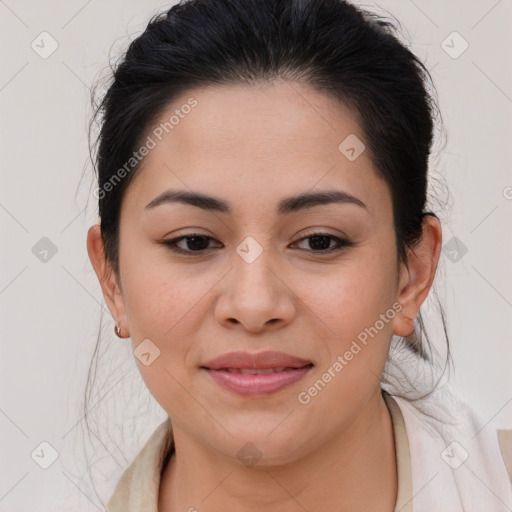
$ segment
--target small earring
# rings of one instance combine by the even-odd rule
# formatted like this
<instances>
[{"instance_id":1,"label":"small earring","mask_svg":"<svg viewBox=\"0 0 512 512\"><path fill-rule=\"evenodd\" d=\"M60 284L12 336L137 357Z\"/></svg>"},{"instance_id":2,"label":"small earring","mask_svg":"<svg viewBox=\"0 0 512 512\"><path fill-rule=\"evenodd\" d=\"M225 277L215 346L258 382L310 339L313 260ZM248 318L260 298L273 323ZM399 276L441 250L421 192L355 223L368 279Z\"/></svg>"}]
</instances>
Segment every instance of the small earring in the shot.
<instances>
[{"instance_id":1,"label":"small earring","mask_svg":"<svg viewBox=\"0 0 512 512\"><path fill-rule=\"evenodd\" d=\"M121 330L118 323L116 323L115 328L115 334L120 338L122 338L121 334Z\"/></svg>"}]
</instances>

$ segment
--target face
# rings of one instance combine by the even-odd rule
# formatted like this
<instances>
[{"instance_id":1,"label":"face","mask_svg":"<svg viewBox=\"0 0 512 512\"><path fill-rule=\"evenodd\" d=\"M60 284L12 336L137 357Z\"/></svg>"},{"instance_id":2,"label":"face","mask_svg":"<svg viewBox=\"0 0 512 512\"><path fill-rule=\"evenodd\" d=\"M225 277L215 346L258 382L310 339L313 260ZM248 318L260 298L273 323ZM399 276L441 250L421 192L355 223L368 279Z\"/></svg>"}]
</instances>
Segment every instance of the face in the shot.
<instances>
[{"instance_id":1,"label":"face","mask_svg":"<svg viewBox=\"0 0 512 512\"><path fill-rule=\"evenodd\" d=\"M174 422L198 441L233 458L248 441L256 445L267 463L285 463L312 451L349 425L377 391L393 331L397 331L399 293L405 282L397 262L390 190L377 175L366 149L354 160L338 148L348 136L365 140L352 112L332 99L303 85L276 82L258 87L228 86L196 89L177 99L156 124L166 121L192 97L198 102L163 138L149 152L124 197L121 211L119 253L119 290L107 299L111 312L130 335L134 349L145 347L147 365L135 358L148 389ZM280 351L313 364L299 379L272 393L244 395L222 386L203 365L217 356L235 351L249 352ZM168 191L202 194L217 199L202 205L156 198ZM300 195L327 192L338 195L337 201L283 201Z\"/></svg>"}]
</instances>

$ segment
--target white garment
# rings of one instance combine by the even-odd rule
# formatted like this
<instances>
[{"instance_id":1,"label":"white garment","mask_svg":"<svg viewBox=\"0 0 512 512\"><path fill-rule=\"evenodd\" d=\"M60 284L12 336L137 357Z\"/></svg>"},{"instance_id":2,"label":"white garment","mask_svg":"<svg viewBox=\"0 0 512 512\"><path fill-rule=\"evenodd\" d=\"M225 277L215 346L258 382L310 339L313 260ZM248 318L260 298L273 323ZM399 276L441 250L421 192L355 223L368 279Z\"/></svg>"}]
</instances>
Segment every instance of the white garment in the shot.
<instances>
[{"instance_id":1,"label":"white garment","mask_svg":"<svg viewBox=\"0 0 512 512\"><path fill-rule=\"evenodd\" d=\"M406 399L396 395L404 395L403 387L404 377L418 396L431 389L433 373L428 365L409 353L400 361L399 351L392 351L393 363L386 367L393 383L381 386L393 396L403 415L407 433L411 460L413 491L413 512L512 512L512 487L500 449L495 425L490 420L486 421L461 398L448 382L439 384L434 393L426 398L413 401L408 401L415 393L405 393ZM395 384L400 380L402 385Z\"/></svg>"}]
</instances>

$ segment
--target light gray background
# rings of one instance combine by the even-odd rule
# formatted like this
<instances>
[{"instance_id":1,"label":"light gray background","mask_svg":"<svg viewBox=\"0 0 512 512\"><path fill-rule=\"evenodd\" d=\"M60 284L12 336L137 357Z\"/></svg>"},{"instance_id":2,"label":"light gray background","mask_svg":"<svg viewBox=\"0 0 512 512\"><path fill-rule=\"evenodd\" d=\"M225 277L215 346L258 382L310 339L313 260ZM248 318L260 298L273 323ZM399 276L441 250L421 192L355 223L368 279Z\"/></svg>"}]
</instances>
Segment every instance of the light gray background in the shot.
<instances>
[{"instance_id":1,"label":"light gray background","mask_svg":"<svg viewBox=\"0 0 512 512\"><path fill-rule=\"evenodd\" d=\"M0 511L53 510L101 510L97 496L93 493L82 451L83 415L79 409L89 360L98 333L100 313L105 304L86 252L86 231L96 220L86 134L90 113L88 87L106 70L110 50L114 59L143 30L150 16L171 3L135 0L39 1L0 0L1 65L0 70L1 145L0 226L1 232L0 293L1 336L0 457ZM433 171L444 178L451 192L451 210L443 214L444 243L456 236L467 248L467 253L455 263L445 251L441 257L438 285L447 311L455 368L454 385L480 414L499 428L512 428L511 343L512 282L511 247L512 178L511 174L512 74L511 1L425 0L384 0L363 3L381 13L377 5L397 16L412 44L412 48L426 63L436 83L449 144L432 165ZM148 402L127 341L115 339L111 317L104 313L104 336L111 339L109 361L115 377L98 397L101 407L115 411L106 428L125 417L117 397L142 389L142 403ZM95 475L102 483L102 498L106 501L122 469L165 415L155 404L146 407L143 426L137 414L132 424L140 429L126 445L123 458L107 440L106 448L119 463L113 466L107 456L103 472ZM30 456L43 440L51 444L60 457L45 471ZM58 49L45 60L30 46L45 30L58 42ZM455 30L470 46L457 58L452 58L440 45ZM58 252L44 264L31 250L42 237L50 238ZM462 41L454 39L455 52Z\"/></svg>"}]
</instances>

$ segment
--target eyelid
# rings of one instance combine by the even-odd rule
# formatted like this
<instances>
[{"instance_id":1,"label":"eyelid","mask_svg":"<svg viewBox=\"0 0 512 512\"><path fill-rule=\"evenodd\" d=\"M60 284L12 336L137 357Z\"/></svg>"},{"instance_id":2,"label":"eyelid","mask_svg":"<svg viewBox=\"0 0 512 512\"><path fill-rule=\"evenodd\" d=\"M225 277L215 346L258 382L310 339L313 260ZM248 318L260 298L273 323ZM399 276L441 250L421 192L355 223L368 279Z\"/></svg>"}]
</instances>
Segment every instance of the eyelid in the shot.
<instances>
[{"instance_id":1,"label":"eyelid","mask_svg":"<svg viewBox=\"0 0 512 512\"><path fill-rule=\"evenodd\" d=\"M201 251L194 251L186 250L179 248L176 244L184 239L196 237L201 237L210 240L216 240L212 237L201 233L191 232L193 233L187 233L171 239L165 239L160 242L164 245L169 247L175 253L194 256L198 256L205 255L210 249L206 249Z\"/></svg>"},{"instance_id":2,"label":"eyelid","mask_svg":"<svg viewBox=\"0 0 512 512\"><path fill-rule=\"evenodd\" d=\"M293 246L309 238L324 236L336 240L338 245L329 249L321 250L317 251L304 249L298 249L314 255L328 255L332 253L340 252L344 249L355 246L356 244L343 235L339 236L326 232L317 230L304 233L299 239L292 243ZM210 252L210 248L198 251L185 250L177 247L177 243L188 238L199 237L215 241L215 238L201 233L193 232L189 233L186 233L172 239L162 241L161 243L167 246L176 253L193 256L203 256Z\"/></svg>"},{"instance_id":3,"label":"eyelid","mask_svg":"<svg viewBox=\"0 0 512 512\"><path fill-rule=\"evenodd\" d=\"M339 236L326 232L318 231L314 231L305 234L295 242L291 245L295 245L298 243L309 238L318 237L324 236L336 240L338 245L332 248L324 250L317 251L311 250L304 250L304 251L314 255L326 255L342 251L343 249L355 246L356 244L347 237L343 235Z\"/></svg>"}]
</instances>

